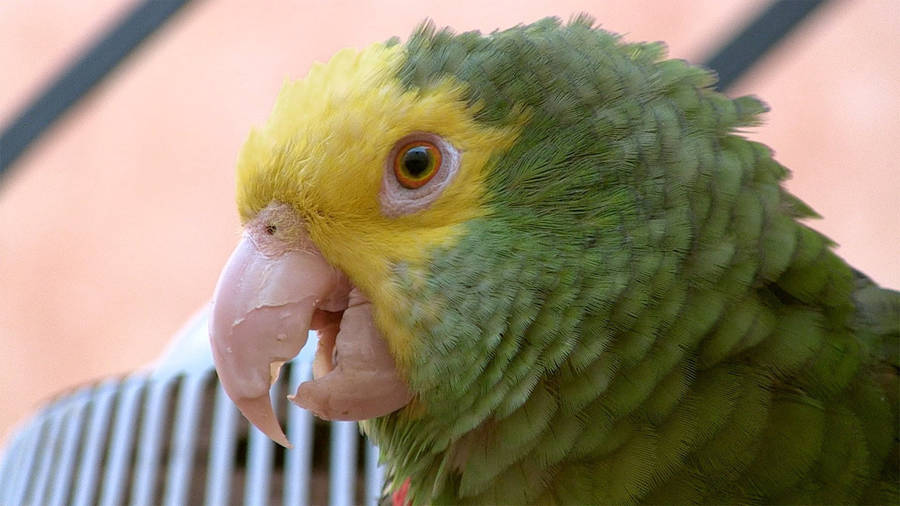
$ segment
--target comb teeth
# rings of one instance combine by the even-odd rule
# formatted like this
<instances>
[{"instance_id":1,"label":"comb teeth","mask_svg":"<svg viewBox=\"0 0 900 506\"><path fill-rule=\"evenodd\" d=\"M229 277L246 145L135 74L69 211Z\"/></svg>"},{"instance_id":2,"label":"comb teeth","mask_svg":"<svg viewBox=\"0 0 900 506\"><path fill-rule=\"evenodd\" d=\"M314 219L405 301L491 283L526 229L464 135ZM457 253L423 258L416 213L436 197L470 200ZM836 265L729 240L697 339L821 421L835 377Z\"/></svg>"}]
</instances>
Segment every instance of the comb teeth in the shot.
<instances>
[{"instance_id":1,"label":"comb teeth","mask_svg":"<svg viewBox=\"0 0 900 506\"><path fill-rule=\"evenodd\" d=\"M63 505L164 504L253 505L290 504L375 505L382 494L383 472L378 466L377 449L361 438L355 422L330 423L315 419L309 412L289 405L285 396L311 377L311 362L316 343L313 333L304 351L284 367L272 393L278 415L295 447L287 451L247 424L218 382L210 359L174 369L161 362L154 371L82 387L53 400L10 436L0 454L0 504L10 506L32 504ZM199 317L179 339L207 341L205 316Z\"/></svg>"}]
</instances>

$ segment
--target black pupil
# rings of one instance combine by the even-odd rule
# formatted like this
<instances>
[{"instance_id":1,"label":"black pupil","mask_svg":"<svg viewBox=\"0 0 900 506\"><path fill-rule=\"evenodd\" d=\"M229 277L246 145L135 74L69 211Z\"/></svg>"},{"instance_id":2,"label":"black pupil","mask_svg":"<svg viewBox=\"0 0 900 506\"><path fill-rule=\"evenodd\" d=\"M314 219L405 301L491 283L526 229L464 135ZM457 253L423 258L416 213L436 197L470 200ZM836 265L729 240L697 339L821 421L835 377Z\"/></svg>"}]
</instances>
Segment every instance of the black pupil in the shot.
<instances>
[{"instance_id":1,"label":"black pupil","mask_svg":"<svg viewBox=\"0 0 900 506\"><path fill-rule=\"evenodd\" d=\"M420 177L428 171L431 164L431 154L429 149L424 146L416 146L406 151L404 155L403 162L404 168L409 175L414 178Z\"/></svg>"}]
</instances>

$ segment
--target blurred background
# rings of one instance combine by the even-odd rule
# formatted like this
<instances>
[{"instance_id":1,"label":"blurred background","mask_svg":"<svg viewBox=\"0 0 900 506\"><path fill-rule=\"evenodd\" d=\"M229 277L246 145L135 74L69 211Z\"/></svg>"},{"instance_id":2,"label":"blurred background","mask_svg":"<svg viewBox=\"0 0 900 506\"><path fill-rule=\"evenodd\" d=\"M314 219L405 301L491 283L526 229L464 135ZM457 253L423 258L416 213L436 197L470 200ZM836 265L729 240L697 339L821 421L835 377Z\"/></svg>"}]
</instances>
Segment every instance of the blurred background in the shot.
<instances>
[{"instance_id":1,"label":"blurred background","mask_svg":"<svg viewBox=\"0 0 900 506\"><path fill-rule=\"evenodd\" d=\"M241 232L233 203L233 163L248 130L265 119L284 80L302 77L313 61L324 61L341 47L359 47L397 35L404 37L426 16L456 29L488 31L553 15L565 18L582 11L593 15L601 26L633 40L665 40L671 56L701 63L767 4L767 0L665 0L634 2L572 1L289 1L198 0L183 9L27 151L0 183L0 440L45 398L76 385L143 367L159 356L173 333L210 298L217 276ZM838 242L841 256L883 285L900 289L900 59L900 22L896 0L834 0L815 13L729 91L731 95L755 93L772 106L764 124L749 135L774 147L778 160L794 171L788 187L825 217L810 224ZM135 3L121 0L4 0L0 5L0 125L8 125L41 87Z\"/></svg>"}]
</instances>

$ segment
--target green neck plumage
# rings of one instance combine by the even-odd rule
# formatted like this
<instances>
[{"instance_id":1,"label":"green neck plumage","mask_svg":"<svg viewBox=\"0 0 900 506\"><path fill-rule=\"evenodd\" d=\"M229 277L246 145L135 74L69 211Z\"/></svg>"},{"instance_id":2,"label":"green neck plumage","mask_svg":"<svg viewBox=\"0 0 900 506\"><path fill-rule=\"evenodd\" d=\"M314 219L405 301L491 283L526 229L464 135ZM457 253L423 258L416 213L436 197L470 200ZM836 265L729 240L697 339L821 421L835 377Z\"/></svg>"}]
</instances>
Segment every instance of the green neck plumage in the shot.
<instances>
[{"instance_id":1,"label":"green neck plumage","mask_svg":"<svg viewBox=\"0 0 900 506\"><path fill-rule=\"evenodd\" d=\"M413 88L423 88L449 74L470 85L470 101L481 105L479 120L499 124L511 120L510 111L525 110L531 114L516 146L492 159L487 216L470 222L463 240L450 249L434 252L426 273L397 266L397 281L406 291L408 304L397 312L420 344L410 384L418 396L418 415L394 414L364 424L388 459L396 487L409 477L413 501L451 500L456 492L476 502L515 498L531 502L565 488L567 477L578 477L578 458L619 450L643 422L663 425L684 410L703 411L683 398L689 387L724 421L734 409L747 409L748 421L769 401L733 394L755 380L715 366L738 354L758 349L749 360L788 374L806 361L805 349L788 361L779 345L760 346L777 329L784 331L812 324L839 330L852 316L850 269L828 250L829 241L794 220L814 213L779 187L787 171L773 160L767 148L731 134L735 128L754 124L764 105L750 97L733 100L708 90L712 75L679 61L662 61L660 44L627 45L582 18L563 28L554 19L484 37L422 29L407 43L409 58L400 75ZM590 477L609 477L607 501L630 500L637 473L612 481L618 470L613 467ZM677 427L686 444L699 445L712 436ZM849 384L855 369L831 379L837 392ZM660 458L661 467L683 455L674 450ZM543 488L549 479L560 479L557 489ZM779 305L802 308L788 313L778 311ZM692 382L699 371L710 371L702 381Z\"/></svg>"},{"instance_id":2,"label":"green neck plumage","mask_svg":"<svg viewBox=\"0 0 900 506\"><path fill-rule=\"evenodd\" d=\"M714 124L690 124L691 128L714 132L753 122L763 107L751 98L736 104L720 96L706 97L697 91L713 82L712 75L681 62L657 62L664 54L661 44L622 44L616 35L590 28L590 20L580 19L563 29L552 19L485 38L475 33L454 35L425 26L406 44L409 56L399 75L412 87L425 88L448 74L469 85L471 103L480 105L479 120L499 124L513 120L510 111L529 110L531 117L514 148L496 157L489 182L491 216L470 223L468 237L450 251L435 251L427 285L418 293L408 281L409 303L401 315L426 348L416 354L429 359L416 367L412 382L428 412L423 419L411 421L398 414L375 422L368 427L387 454L396 456L397 479L428 483L449 472L459 446L453 442L491 418L510 430L524 424L511 416L532 394L537 384L558 368L578 345L585 360L606 348L619 325L627 329L633 308L616 302L630 289L629 304L642 305L666 290L676 269L691 246L686 194L658 191L666 184L687 185L703 162L690 157L698 146L684 140L685 114L704 115L709 107L721 107ZM584 311L613 317L612 324L597 316L584 323ZM674 162L685 166L673 175L665 174L666 164ZM443 307L440 319L430 318L433 307ZM579 344L582 333L592 336L591 342ZM697 143L712 143L709 135L696 138ZM655 282L656 290L633 283ZM397 269L414 279L420 274Z\"/></svg>"}]
</instances>

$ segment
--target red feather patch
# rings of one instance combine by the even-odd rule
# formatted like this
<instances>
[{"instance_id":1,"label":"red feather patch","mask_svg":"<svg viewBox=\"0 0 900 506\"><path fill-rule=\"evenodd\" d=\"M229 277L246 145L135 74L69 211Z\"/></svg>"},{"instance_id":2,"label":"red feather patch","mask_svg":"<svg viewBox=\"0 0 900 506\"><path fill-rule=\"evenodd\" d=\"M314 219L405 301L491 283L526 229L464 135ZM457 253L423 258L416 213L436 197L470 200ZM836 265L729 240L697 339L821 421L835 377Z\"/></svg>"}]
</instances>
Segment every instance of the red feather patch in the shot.
<instances>
[{"instance_id":1,"label":"red feather patch","mask_svg":"<svg viewBox=\"0 0 900 506\"><path fill-rule=\"evenodd\" d=\"M407 496L410 485L410 480L411 479L407 478L399 489L392 494L392 506L407 506L410 504L407 500Z\"/></svg>"}]
</instances>

